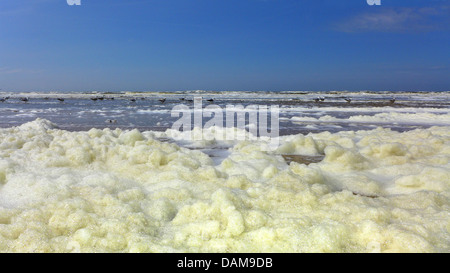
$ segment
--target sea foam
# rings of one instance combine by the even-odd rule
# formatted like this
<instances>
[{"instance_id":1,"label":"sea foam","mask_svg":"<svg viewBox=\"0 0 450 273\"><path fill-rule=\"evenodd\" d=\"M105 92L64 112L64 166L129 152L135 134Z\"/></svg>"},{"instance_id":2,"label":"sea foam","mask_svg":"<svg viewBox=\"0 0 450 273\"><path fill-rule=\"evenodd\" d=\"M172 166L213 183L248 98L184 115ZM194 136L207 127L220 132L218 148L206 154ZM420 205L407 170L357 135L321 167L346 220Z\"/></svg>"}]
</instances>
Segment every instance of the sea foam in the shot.
<instances>
[{"instance_id":1,"label":"sea foam","mask_svg":"<svg viewBox=\"0 0 450 273\"><path fill-rule=\"evenodd\" d=\"M379 252L450 252L450 127L434 127L409 131L402 133L380 128L374 130L282 136L277 150L264 150L267 139L227 142L214 138L196 145L195 149L187 149L172 141L176 133L170 130L163 132L111 129L71 132L58 129L54 123L39 119L17 127L0 129L0 252ZM215 161L200 149L222 144L229 148L222 161ZM310 163L286 162L282 156L287 154L321 156L321 161ZM210 136L223 129L209 128L201 132Z\"/></svg>"}]
</instances>

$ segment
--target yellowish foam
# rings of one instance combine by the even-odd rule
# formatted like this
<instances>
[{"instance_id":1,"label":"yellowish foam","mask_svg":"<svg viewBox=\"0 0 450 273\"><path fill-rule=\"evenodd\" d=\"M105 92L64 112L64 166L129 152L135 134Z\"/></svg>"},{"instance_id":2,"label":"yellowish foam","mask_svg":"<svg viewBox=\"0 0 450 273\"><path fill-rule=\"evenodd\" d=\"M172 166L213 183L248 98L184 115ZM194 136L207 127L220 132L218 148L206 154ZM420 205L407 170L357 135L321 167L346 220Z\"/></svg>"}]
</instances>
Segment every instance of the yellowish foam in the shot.
<instances>
[{"instance_id":1,"label":"yellowish foam","mask_svg":"<svg viewBox=\"0 0 450 273\"><path fill-rule=\"evenodd\" d=\"M450 251L450 129L446 126L400 133L382 129L367 131L313 134L281 137L279 150L268 152L261 148L264 141L237 142L229 156L216 166L209 156L197 150L190 150L171 143L158 141L154 132L91 129L86 132L70 132L58 129L47 120L37 120L18 127L0 130L0 252L446 252ZM306 165L293 162L287 165L280 154L324 155L323 161Z\"/></svg>"}]
</instances>

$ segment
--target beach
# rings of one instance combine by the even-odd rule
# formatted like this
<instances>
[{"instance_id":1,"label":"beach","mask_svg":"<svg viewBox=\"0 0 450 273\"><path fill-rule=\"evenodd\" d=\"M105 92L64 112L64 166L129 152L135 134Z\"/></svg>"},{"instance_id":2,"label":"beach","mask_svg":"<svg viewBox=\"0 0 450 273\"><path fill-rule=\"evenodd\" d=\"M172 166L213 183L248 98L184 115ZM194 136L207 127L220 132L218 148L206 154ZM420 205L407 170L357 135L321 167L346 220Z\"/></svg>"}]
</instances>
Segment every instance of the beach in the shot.
<instances>
[{"instance_id":1,"label":"beach","mask_svg":"<svg viewBox=\"0 0 450 273\"><path fill-rule=\"evenodd\" d=\"M231 92L193 91L179 92L0 93L0 97L8 97L0 106L0 246L0 252L314 252L450 252L450 92L292 92ZM277 106L279 110L279 135L271 137L255 135L242 139L228 139L227 134L247 136L255 124L246 124L243 129L236 126L191 127L192 131L181 132L171 127L178 117L172 116L174 106L181 105L193 109L194 98L200 98L203 108L214 105L222 109L242 109L237 106Z\"/></svg>"}]
</instances>

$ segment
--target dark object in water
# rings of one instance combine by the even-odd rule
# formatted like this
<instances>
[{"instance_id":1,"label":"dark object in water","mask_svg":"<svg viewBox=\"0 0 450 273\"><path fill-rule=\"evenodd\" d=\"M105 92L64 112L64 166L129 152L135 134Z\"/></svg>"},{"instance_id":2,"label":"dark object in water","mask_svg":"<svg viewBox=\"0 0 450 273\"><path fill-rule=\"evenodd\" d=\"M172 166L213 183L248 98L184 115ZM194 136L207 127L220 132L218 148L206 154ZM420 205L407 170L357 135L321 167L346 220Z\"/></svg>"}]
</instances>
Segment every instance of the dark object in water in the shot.
<instances>
[{"instance_id":1,"label":"dark object in water","mask_svg":"<svg viewBox=\"0 0 450 273\"><path fill-rule=\"evenodd\" d=\"M26 102L30 100L26 97L24 97L19 100Z\"/></svg>"},{"instance_id":2,"label":"dark object in water","mask_svg":"<svg viewBox=\"0 0 450 273\"><path fill-rule=\"evenodd\" d=\"M112 119L108 119L107 121L106 119L106 123L117 123L117 120Z\"/></svg>"},{"instance_id":3,"label":"dark object in water","mask_svg":"<svg viewBox=\"0 0 450 273\"><path fill-rule=\"evenodd\" d=\"M317 156L299 155L282 155L282 156L288 165L289 164L292 162L296 162L296 163L308 165L312 163L317 163L323 160L324 156L322 155Z\"/></svg>"},{"instance_id":4,"label":"dark object in water","mask_svg":"<svg viewBox=\"0 0 450 273\"><path fill-rule=\"evenodd\" d=\"M61 101L59 102L64 102L64 99L62 98L57 98L57 100Z\"/></svg>"},{"instance_id":5,"label":"dark object in water","mask_svg":"<svg viewBox=\"0 0 450 273\"><path fill-rule=\"evenodd\" d=\"M184 101L186 99L184 98L180 98L181 101Z\"/></svg>"},{"instance_id":6,"label":"dark object in water","mask_svg":"<svg viewBox=\"0 0 450 273\"><path fill-rule=\"evenodd\" d=\"M137 99L133 98L129 100L132 102L135 102L136 100Z\"/></svg>"},{"instance_id":7,"label":"dark object in water","mask_svg":"<svg viewBox=\"0 0 450 273\"><path fill-rule=\"evenodd\" d=\"M163 103L167 100L164 98L163 99L159 99L160 102Z\"/></svg>"},{"instance_id":8,"label":"dark object in water","mask_svg":"<svg viewBox=\"0 0 450 273\"><path fill-rule=\"evenodd\" d=\"M321 100L319 98L315 98L314 100L315 102L319 102Z\"/></svg>"},{"instance_id":9,"label":"dark object in water","mask_svg":"<svg viewBox=\"0 0 450 273\"><path fill-rule=\"evenodd\" d=\"M0 102L5 102L6 101L3 97L2 99L1 97Z\"/></svg>"},{"instance_id":10,"label":"dark object in water","mask_svg":"<svg viewBox=\"0 0 450 273\"><path fill-rule=\"evenodd\" d=\"M326 99L323 97L319 97L320 102L321 101L324 101Z\"/></svg>"},{"instance_id":11,"label":"dark object in water","mask_svg":"<svg viewBox=\"0 0 450 273\"><path fill-rule=\"evenodd\" d=\"M215 99L211 98L206 101L210 102L214 102L214 100Z\"/></svg>"},{"instance_id":12,"label":"dark object in water","mask_svg":"<svg viewBox=\"0 0 450 273\"><path fill-rule=\"evenodd\" d=\"M351 98L345 98L345 100L349 103L351 103L352 99L351 101Z\"/></svg>"},{"instance_id":13,"label":"dark object in water","mask_svg":"<svg viewBox=\"0 0 450 273\"><path fill-rule=\"evenodd\" d=\"M394 104L396 100L397 99L393 98L391 100L390 98L390 103L393 104Z\"/></svg>"},{"instance_id":14,"label":"dark object in water","mask_svg":"<svg viewBox=\"0 0 450 273\"><path fill-rule=\"evenodd\" d=\"M96 97L93 98L90 98L91 100L96 101L99 99Z\"/></svg>"}]
</instances>

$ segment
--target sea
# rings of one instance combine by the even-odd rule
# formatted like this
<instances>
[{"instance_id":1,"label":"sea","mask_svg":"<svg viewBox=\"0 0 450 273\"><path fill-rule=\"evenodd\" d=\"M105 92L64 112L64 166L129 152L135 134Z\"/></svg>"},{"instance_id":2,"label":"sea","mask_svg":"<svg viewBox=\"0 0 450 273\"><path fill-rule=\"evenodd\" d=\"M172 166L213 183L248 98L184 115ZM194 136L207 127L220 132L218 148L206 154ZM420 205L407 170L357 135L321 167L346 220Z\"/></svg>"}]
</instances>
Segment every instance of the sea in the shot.
<instances>
[{"instance_id":1,"label":"sea","mask_svg":"<svg viewBox=\"0 0 450 273\"><path fill-rule=\"evenodd\" d=\"M255 105L257 106L279 106L279 126L281 135L313 132L373 129L378 126L399 131L423 128L435 125L449 125L450 92L382 92L362 91L358 92L340 91L317 92L297 91L274 92L264 91L197 91L157 92L53 92L40 93L34 92L22 93L0 92L0 98L7 99L0 103L1 127L15 126L39 118L47 119L58 124L61 128L69 130L84 130L92 128L113 128L151 130L164 130L170 128L178 118L171 115L175 105L185 105L193 109L194 98L201 98L203 108L211 104L219 106L225 111L226 107ZM411 113L416 114L418 118L411 119L406 116ZM209 119L205 118L204 123Z\"/></svg>"}]
</instances>

